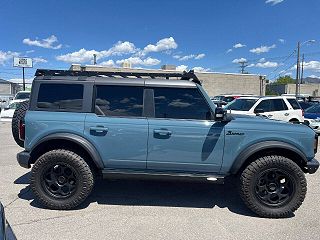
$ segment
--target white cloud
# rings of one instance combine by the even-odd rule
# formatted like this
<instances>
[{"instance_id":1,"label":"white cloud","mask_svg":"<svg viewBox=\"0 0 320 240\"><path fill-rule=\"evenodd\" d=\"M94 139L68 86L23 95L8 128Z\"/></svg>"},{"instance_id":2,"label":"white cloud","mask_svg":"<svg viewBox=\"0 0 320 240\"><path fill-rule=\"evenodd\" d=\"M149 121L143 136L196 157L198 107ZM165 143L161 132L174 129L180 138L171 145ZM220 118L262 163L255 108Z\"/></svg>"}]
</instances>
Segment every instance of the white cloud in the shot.
<instances>
[{"instance_id":1,"label":"white cloud","mask_svg":"<svg viewBox=\"0 0 320 240\"><path fill-rule=\"evenodd\" d=\"M0 65L5 65L5 63L9 62L7 61L12 61L13 63L13 57L16 57L20 55L21 54L17 52L13 52L9 51L5 52L0 50Z\"/></svg>"},{"instance_id":2,"label":"white cloud","mask_svg":"<svg viewBox=\"0 0 320 240\"><path fill-rule=\"evenodd\" d=\"M149 44L145 47L141 53L143 55L145 55L151 52L157 52L166 51L174 49L176 49L178 46L173 37L168 37L170 38L165 38L158 41L155 45L151 44Z\"/></svg>"},{"instance_id":3,"label":"white cloud","mask_svg":"<svg viewBox=\"0 0 320 240\"><path fill-rule=\"evenodd\" d=\"M247 59L243 58L238 58L240 59L235 59L231 62L233 63L236 63L247 62Z\"/></svg>"},{"instance_id":4,"label":"white cloud","mask_svg":"<svg viewBox=\"0 0 320 240\"><path fill-rule=\"evenodd\" d=\"M93 54L96 54L97 56L97 60L104 56L103 55L102 53L95 50L87 50L83 48L78 51L70 53L68 53L64 55L56 56L56 58L57 60L69 63L82 63L87 62L93 59Z\"/></svg>"},{"instance_id":5,"label":"white cloud","mask_svg":"<svg viewBox=\"0 0 320 240\"><path fill-rule=\"evenodd\" d=\"M233 48L237 48L235 49L239 48L242 48L247 46L244 44L238 43L234 45Z\"/></svg>"},{"instance_id":6,"label":"white cloud","mask_svg":"<svg viewBox=\"0 0 320 240\"><path fill-rule=\"evenodd\" d=\"M278 66L280 65L276 62L272 62L268 61L266 62L260 62L256 64L255 63L255 67L264 68L273 68Z\"/></svg>"},{"instance_id":7,"label":"white cloud","mask_svg":"<svg viewBox=\"0 0 320 240\"><path fill-rule=\"evenodd\" d=\"M193 54L182 56L178 55L174 55L173 58L178 59L180 61L184 61L192 59L198 60L204 58L206 55L203 53L199 54Z\"/></svg>"},{"instance_id":8,"label":"white cloud","mask_svg":"<svg viewBox=\"0 0 320 240\"><path fill-rule=\"evenodd\" d=\"M206 72L210 71L210 68L197 67L193 67L193 70L196 72Z\"/></svg>"},{"instance_id":9,"label":"white cloud","mask_svg":"<svg viewBox=\"0 0 320 240\"><path fill-rule=\"evenodd\" d=\"M78 51L61 55L56 57L57 60L66 62L71 63L82 63L87 62L93 59L93 54L96 54L97 61L98 60L102 58L112 56L114 55L119 56L136 52L137 50L133 43L127 41L123 42L122 41L118 41L117 43L113 45L110 49L101 51L91 50L87 50L83 48Z\"/></svg>"},{"instance_id":10,"label":"white cloud","mask_svg":"<svg viewBox=\"0 0 320 240\"><path fill-rule=\"evenodd\" d=\"M35 39L37 40L32 40L29 38L27 38L23 39L23 43L28 45L31 46L36 46L44 48L56 49L60 49L62 46L62 44L59 44L54 46L54 44L58 43L58 40L56 36L54 35L52 35L47 38L41 40Z\"/></svg>"},{"instance_id":11,"label":"white cloud","mask_svg":"<svg viewBox=\"0 0 320 240\"><path fill-rule=\"evenodd\" d=\"M320 79L320 76L312 75L308 76L311 78L316 78Z\"/></svg>"},{"instance_id":12,"label":"white cloud","mask_svg":"<svg viewBox=\"0 0 320 240\"><path fill-rule=\"evenodd\" d=\"M109 67L114 67L115 65L114 61L110 59L111 60L104 61L98 64L99 65Z\"/></svg>"},{"instance_id":13,"label":"white cloud","mask_svg":"<svg viewBox=\"0 0 320 240\"><path fill-rule=\"evenodd\" d=\"M265 3L268 4L269 4L269 3L273 6L280 3L284 1L285 0L266 0Z\"/></svg>"},{"instance_id":14,"label":"white cloud","mask_svg":"<svg viewBox=\"0 0 320 240\"><path fill-rule=\"evenodd\" d=\"M128 54L136 52L137 50L134 44L130 42L126 41L125 42L119 41L117 43L112 46L109 50L105 51L101 51L101 54L105 56L117 55L120 56L124 54Z\"/></svg>"},{"instance_id":15,"label":"white cloud","mask_svg":"<svg viewBox=\"0 0 320 240\"><path fill-rule=\"evenodd\" d=\"M186 71L188 68L188 66L184 65L180 65L176 67L176 70L179 71Z\"/></svg>"},{"instance_id":16,"label":"white cloud","mask_svg":"<svg viewBox=\"0 0 320 240\"><path fill-rule=\"evenodd\" d=\"M197 60L204 58L206 55L203 53L196 55L195 58Z\"/></svg>"},{"instance_id":17,"label":"white cloud","mask_svg":"<svg viewBox=\"0 0 320 240\"><path fill-rule=\"evenodd\" d=\"M303 62L304 70L308 70L316 72L320 72L320 61L311 61L309 62ZM296 70L297 66L296 64L295 66L294 66L289 70ZM300 64L302 64L301 62ZM301 68L301 65L300 66Z\"/></svg>"},{"instance_id":18,"label":"white cloud","mask_svg":"<svg viewBox=\"0 0 320 240\"><path fill-rule=\"evenodd\" d=\"M225 52L228 53L229 53L233 51L233 49L229 49Z\"/></svg>"},{"instance_id":19,"label":"white cloud","mask_svg":"<svg viewBox=\"0 0 320 240\"><path fill-rule=\"evenodd\" d=\"M45 63L49 62L45 59L41 57L34 57L36 58L32 58L34 64L41 63Z\"/></svg>"},{"instance_id":20,"label":"white cloud","mask_svg":"<svg viewBox=\"0 0 320 240\"><path fill-rule=\"evenodd\" d=\"M129 62L133 65L151 66L157 65L161 63L161 61L157 59L149 57L145 59L141 59L140 57L130 57L130 58L119 60L116 61L116 63L120 65L125 62Z\"/></svg>"},{"instance_id":21,"label":"white cloud","mask_svg":"<svg viewBox=\"0 0 320 240\"><path fill-rule=\"evenodd\" d=\"M285 43L285 39L279 38L281 39L278 39L279 42L283 44Z\"/></svg>"},{"instance_id":22,"label":"white cloud","mask_svg":"<svg viewBox=\"0 0 320 240\"><path fill-rule=\"evenodd\" d=\"M26 51L26 54L32 53L36 51L34 50L28 50L30 51Z\"/></svg>"},{"instance_id":23,"label":"white cloud","mask_svg":"<svg viewBox=\"0 0 320 240\"><path fill-rule=\"evenodd\" d=\"M248 50L251 52L257 54L265 53L270 51L271 49L276 48L276 44L274 44L270 46L263 46Z\"/></svg>"},{"instance_id":24,"label":"white cloud","mask_svg":"<svg viewBox=\"0 0 320 240\"><path fill-rule=\"evenodd\" d=\"M265 68L272 68L277 67L280 65L276 62L266 61L266 59L265 58L261 58L258 62L259 63L254 64L250 64L246 67L252 68L250 67Z\"/></svg>"},{"instance_id":25,"label":"white cloud","mask_svg":"<svg viewBox=\"0 0 320 240\"><path fill-rule=\"evenodd\" d=\"M305 70L309 70L317 72L320 72L320 61L312 61L308 62L304 62L303 65ZM295 67L296 69L296 66Z\"/></svg>"}]
</instances>

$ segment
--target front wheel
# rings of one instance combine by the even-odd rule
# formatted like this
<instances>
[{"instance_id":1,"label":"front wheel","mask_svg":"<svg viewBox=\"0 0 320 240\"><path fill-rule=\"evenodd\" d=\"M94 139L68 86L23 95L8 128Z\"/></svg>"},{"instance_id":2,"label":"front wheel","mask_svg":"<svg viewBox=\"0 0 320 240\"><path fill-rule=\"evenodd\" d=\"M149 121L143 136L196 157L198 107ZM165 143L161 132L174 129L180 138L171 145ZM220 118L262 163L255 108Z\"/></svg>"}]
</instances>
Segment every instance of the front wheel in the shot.
<instances>
[{"instance_id":1,"label":"front wheel","mask_svg":"<svg viewBox=\"0 0 320 240\"><path fill-rule=\"evenodd\" d=\"M265 217L276 218L287 217L300 207L305 197L307 189L307 184L304 173L298 165L291 160L282 156L271 155L273 156L265 156L260 158L248 165L241 175L240 180L240 195L247 206L254 212L260 216Z\"/></svg>"},{"instance_id":2,"label":"front wheel","mask_svg":"<svg viewBox=\"0 0 320 240\"><path fill-rule=\"evenodd\" d=\"M76 207L84 201L91 192L94 185L94 176L89 166L80 155L71 151L62 149L56 149L48 152L39 157L32 168L31 183L31 188L41 204L51 209L71 209Z\"/></svg>"}]
</instances>

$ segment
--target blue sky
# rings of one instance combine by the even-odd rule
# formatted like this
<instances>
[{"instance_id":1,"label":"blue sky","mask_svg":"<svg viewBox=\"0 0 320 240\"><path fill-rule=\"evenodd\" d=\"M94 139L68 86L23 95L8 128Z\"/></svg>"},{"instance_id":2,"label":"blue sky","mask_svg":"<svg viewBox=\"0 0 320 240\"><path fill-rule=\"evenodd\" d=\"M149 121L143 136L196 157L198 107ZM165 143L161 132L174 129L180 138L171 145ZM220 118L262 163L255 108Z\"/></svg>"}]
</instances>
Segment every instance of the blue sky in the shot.
<instances>
[{"instance_id":1,"label":"blue sky","mask_svg":"<svg viewBox=\"0 0 320 240\"><path fill-rule=\"evenodd\" d=\"M110 66L120 66L123 61L130 61L134 67L159 68L164 64L174 64L180 69L194 69L198 71L239 72L239 61L246 59L249 65L246 69L249 73L264 74L271 80L280 75L291 74L294 78L295 52L297 41L317 40L315 43L302 45L301 51L305 55L305 76L320 76L320 23L319 19L320 5L319 0L187 0L164 0L160 1L150 0L131 1L127 0L92 1L40 1L0 0L0 78L7 79L21 78L21 70L12 67L12 56L27 56L34 59L34 68L25 70L27 78L31 78L36 68L49 68L68 69L71 63L91 64L93 53L97 54L99 64Z\"/></svg>"}]
</instances>

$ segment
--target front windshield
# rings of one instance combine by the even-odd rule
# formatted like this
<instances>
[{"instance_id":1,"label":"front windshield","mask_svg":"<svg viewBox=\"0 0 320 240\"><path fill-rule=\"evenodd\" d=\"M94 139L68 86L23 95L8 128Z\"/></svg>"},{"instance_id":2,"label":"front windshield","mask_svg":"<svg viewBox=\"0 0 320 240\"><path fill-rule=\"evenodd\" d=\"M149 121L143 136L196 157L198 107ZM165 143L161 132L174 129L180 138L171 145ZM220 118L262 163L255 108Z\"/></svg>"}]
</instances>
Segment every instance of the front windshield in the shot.
<instances>
[{"instance_id":1,"label":"front windshield","mask_svg":"<svg viewBox=\"0 0 320 240\"><path fill-rule=\"evenodd\" d=\"M246 111L249 111L257 101L259 99L243 99L239 98L234 100L225 106L225 109L228 110Z\"/></svg>"},{"instance_id":2,"label":"front windshield","mask_svg":"<svg viewBox=\"0 0 320 240\"><path fill-rule=\"evenodd\" d=\"M30 92L23 92L21 93L17 93L16 98L17 99L26 99L30 98Z\"/></svg>"}]
</instances>

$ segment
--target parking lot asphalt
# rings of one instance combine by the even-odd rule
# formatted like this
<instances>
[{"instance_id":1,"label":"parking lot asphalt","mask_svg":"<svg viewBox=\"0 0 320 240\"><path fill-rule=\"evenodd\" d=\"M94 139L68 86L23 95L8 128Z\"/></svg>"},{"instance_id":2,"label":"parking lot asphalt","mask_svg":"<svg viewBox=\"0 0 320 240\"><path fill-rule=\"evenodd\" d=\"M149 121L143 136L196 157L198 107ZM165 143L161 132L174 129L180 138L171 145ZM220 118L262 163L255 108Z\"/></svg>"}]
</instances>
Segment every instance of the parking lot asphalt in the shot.
<instances>
[{"instance_id":1,"label":"parking lot asphalt","mask_svg":"<svg viewBox=\"0 0 320 240\"><path fill-rule=\"evenodd\" d=\"M0 122L0 200L5 207L7 217L18 239L144 239L199 239L203 240L226 239L320 239L320 209L318 204L320 200L320 171L313 175L307 175L308 183L308 192L304 203L294 215L285 219L269 219L259 218L247 209L238 195L235 184L228 182L223 185L218 185L205 182L198 182L130 180L100 180L89 198L82 206L75 210L65 211L58 211L45 209L35 201L29 186L30 170L21 168L16 161L16 153L22 150L14 141L11 135L11 123Z\"/></svg>"}]
</instances>

